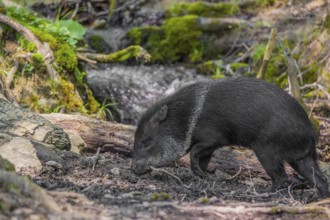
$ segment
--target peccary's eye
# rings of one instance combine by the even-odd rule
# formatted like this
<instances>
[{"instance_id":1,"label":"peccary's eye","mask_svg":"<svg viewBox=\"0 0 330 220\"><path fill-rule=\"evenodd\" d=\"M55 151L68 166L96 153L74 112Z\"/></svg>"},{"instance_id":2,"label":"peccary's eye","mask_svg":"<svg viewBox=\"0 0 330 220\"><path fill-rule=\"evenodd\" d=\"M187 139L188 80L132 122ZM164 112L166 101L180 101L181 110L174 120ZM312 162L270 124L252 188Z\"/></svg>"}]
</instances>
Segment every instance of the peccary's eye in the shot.
<instances>
[{"instance_id":1,"label":"peccary's eye","mask_svg":"<svg viewBox=\"0 0 330 220\"><path fill-rule=\"evenodd\" d=\"M152 139L150 138L145 138L147 139L143 139L141 142L142 144L142 148L146 148L150 146L152 142Z\"/></svg>"}]
</instances>

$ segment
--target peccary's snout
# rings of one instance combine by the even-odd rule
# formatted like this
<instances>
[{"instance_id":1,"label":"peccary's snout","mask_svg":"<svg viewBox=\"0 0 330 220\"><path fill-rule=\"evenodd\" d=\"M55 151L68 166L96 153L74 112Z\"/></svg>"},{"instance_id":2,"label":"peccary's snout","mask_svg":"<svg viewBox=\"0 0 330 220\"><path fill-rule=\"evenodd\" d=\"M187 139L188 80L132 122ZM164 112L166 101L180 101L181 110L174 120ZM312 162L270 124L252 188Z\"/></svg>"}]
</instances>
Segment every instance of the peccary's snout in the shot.
<instances>
[{"instance_id":1,"label":"peccary's snout","mask_svg":"<svg viewBox=\"0 0 330 220\"><path fill-rule=\"evenodd\" d=\"M131 171L135 174L140 176L141 175L151 172L151 168L143 161L141 160L137 161L133 160L132 163L131 167Z\"/></svg>"}]
</instances>

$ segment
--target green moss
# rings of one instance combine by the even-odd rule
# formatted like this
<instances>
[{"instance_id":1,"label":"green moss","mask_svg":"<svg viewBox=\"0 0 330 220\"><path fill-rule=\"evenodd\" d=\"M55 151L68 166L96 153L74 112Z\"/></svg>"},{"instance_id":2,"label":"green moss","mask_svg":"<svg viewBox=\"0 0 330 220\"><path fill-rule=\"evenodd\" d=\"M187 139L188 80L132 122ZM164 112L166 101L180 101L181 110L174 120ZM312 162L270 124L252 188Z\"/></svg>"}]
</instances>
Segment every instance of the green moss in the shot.
<instances>
[{"instance_id":1,"label":"green moss","mask_svg":"<svg viewBox=\"0 0 330 220\"><path fill-rule=\"evenodd\" d=\"M21 36L18 38L18 42L21 47L25 50L29 52L34 52L38 49L37 48L35 44L31 42L26 40L23 36Z\"/></svg>"},{"instance_id":2,"label":"green moss","mask_svg":"<svg viewBox=\"0 0 330 220\"><path fill-rule=\"evenodd\" d=\"M31 59L32 63L31 63L35 68L36 70L37 68L38 72L41 71L45 71L44 59L42 55L38 53L33 53L31 57Z\"/></svg>"},{"instance_id":3,"label":"green moss","mask_svg":"<svg viewBox=\"0 0 330 220\"><path fill-rule=\"evenodd\" d=\"M91 90L89 89L88 88L87 95L88 99L86 107L92 115L93 114L94 114L98 112L100 105L100 103L95 99Z\"/></svg>"},{"instance_id":4,"label":"green moss","mask_svg":"<svg viewBox=\"0 0 330 220\"><path fill-rule=\"evenodd\" d=\"M242 63L238 62L239 63L232 63L231 65L231 69L235 72L243 68L248 68L249 66L250 65L246 63Z\"/></svg>"},{"instance_id":5,"label":"green moss","mask_svg":"<svg viewBox=\"0 0 330 220\"><path fill-rule=\"evenodd\" d=\"M65 106L66 110L70 112L87 112L87 111L84 106L83 102L80 98L76 93L74 84L66 80L62 79L60 79L59 90L61 91L62 95L60 98L61 105Z\"/></svg>"},{"instance_id":6,"label":"green moss","mask_svg":"<svg viewBox=\"0 0 330 220\"><path fill-rule=\"evenodd\" d=\"M271 210L272 215L273 214L277 214L277 213L281 212L281 209L278 207L272 207Z\"/></svg>"},{"instance_id":7,"label":"green moss","mask_svg":"<svg viewBox=\"0 0 330 220\"><path fill-rule=\"evenodd\" d=\"M198 1L199 2L188 3L184 2L176 4L171 7L166 11L166 15L169 17L177 16L190 15L194 15L206 17L218 17L229 16L239 12L239 8L237 4L233 3L227 3L209 4L204 2Z\"/></svg>"},{"instance_id":8,"label":"green moss","mask_svg":"<svg viewBox=\"0 0 330 220\"><path fill-rule=\"evenodd\" d=\"M15 168L13 164L8 161L9 160L3 159L0 155L0 169L2 170L11 171L15 171Z\"/></svg>"},{"instance_id":9,"label":"green moss","mask_svg":"<svg viewBox=\"0 0 330 220\"><path fill-rule=\"evenodd\" d=\"M328 29L328 33L330 30L330 15L328 14L325 19L324 22L323 26L324 24L324 28Z\"/></svg>"},{"instance_id":10,"label":"green moss","mask_svg":"<svg viewBox=\"0 0 330 220\"><path fill-rule=\"evenodd\" d=\"M218 63L217 61L209 60L211 61L207 61L199 65L199 70L203 73L210 75L214 74L215 72L216 67L222 66L222 62Z\"/></svg>"},{"instance_id":11,"label":"green moss","mask_svg":"<svg viewBox=\"0 0 330 220\"><path fill-rule=\"evenodd\" d=\"M4 187L7 191L12 192L16 194L20 194L22 193L22 189L20 187L13 183L5 183L3 187L3 189Z\"/></svg>"},{"instance_id":12,"label":"green moss","mask_svg":"<svg viewBox=\"0 0 330 220\"><path fill-rule=\"evenodd\" d=\"M33 61L37 63L44 63L44 59L42 55L38 53L33 53L32 56Z\"/></svg>"},{"instance_id":13,"label":"green moss","mask_svg":"<svg viewBox=\"0 0 330 220\"><path fill-rule=\"evenodd\" d=\"M192 62L200 61L202 59L201 54L197 57L194 53L194 50L201 50L203 46L200 41L201 32L197 26L196 22L197 16L187 15L189 16L178 17L174 17L167 20L166 21L163 27L166 37L161 43L161 45L166 56L166 57L172 61L175 61L179 59L181 55L188 55L188 56Z\"/></svg>"},{"instance_id":14,"label":"green moss","mask_svg":"<svg viewBox=\"0 0 330 220\"><path fill-rule=\"evenodd\" d=\"M255 2L257 6L262 7L268 6L272 5L275 1L276 0L256 0Z\"/></svg>"},{"instance_id":15,"label":"green moss","mask_svg":"<svg viewBox=\"0 0 330 220\"><path fill-rule=\"evenodd\" d=\"M310 84L317 81L319 68L321 66L316 62L314 62L307 66L301 67L301 72L305 73L302 75L303 79L304 84Z\"/></svg>"},{"instance_id":16,"label":"green moss","mask_svg":"<svg viewBox=\"0 0 330 220\"><path fill-rule=\"evenodd\" d=\"M181 60L184 58L188 57L189 61L194 62L202 60L204 47L201 41L200 37L202 33L198 27L196 22L197 16L188 15L181 17L174 17L166 20L162 27L152 27L134 28L129 32L129 36L133 44L138 44L144 46L151 55L154 61L159 61L172 61L170 62Z\"/></svg>"},{"instance_id":17,"label":"green moss","mask_svg":"<svg viewBox=\"0 0 330 220\"><path fill-rule=\"evenodd\" d=\"M276 46L273 51L270 61L268 63L266 73L264 79L266 81L270 82L275 83L280 86L284 84L282 82L285 78L280 77L285 70L286 68L286 60L284 55L283 48L279 46ZM262 63L266 47L266 44L259 44L254 50L252 54L253 64L253 72L257 73Z\"/></svg>"},{"instance_id":18,"label":"green moss","mask_svg":"<svg viewBox=\"0 0 330 220\"><path fill-rule=\"evenodd\" d=\"M68 44L64 43L60 44L62 45L57 44L58 48L54 53L55 57L55 60L59 68L60 73L61 72L63 71L74 72L77 67L78 63L77 57L75 52L73 48Z\"/></svg>"},{"instance_id":19,"label":"green moss","mask_svg":"<svg viewBox=\"0 0 330 220\"><path fill-rule=\"evenodd\" d=\"M104 39L101 36L94 34L92 35L88 38L88 40L89 44L91 48L91 49L95 50L96 53L105 53L106 49L107 48L109 47L106 43Z\"/></svg>"},{"instance_id":20,"label":"green moss","mask_svg":"<svg viewBox=\"0 0 330 220\"><path fill-rule=\"evenodd\" d=\"M154 201L167 201L172 200L171 196L167 193L163 192L161 193L152 193L150 197L151 200Z\"/></svg>"},{"instance_id":21,"label":"green moss","mask_svg":"<svg viewBox=\"0 0 330 220\"><path fill-rule=\"evenodd\" d=\"M210 202L208 201L210 201L208 197L200 197L198 200L199 203L206 204Z\"/></svg>"}]
</instances>

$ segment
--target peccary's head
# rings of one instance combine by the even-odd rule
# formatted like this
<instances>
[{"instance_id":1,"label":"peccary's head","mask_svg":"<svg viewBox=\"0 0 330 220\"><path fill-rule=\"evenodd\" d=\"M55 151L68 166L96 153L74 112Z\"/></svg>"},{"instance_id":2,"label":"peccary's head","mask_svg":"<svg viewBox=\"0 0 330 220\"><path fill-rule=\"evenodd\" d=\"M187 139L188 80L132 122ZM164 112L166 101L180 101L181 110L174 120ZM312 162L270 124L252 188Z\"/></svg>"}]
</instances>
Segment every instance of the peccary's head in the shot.
<instances>
[{"instance_id":1,"label":"peccary's head","mask_svg":"<svg viewBox=\"0 0 330 220\"><path fill-rule=\"evenodd\" d=\"M150 166L157 167L161 167L169 165L173 163L178 158L182 155L182 147L175 139L173 132L173 123L169 115L169 110L168 105L164 104L157 107L157 106L150 109L143 115L138 125L135 135L135 139L132 165L131 169L135 174L140 175L147 173L151 171Z\"/></svg>"}]
</instances>

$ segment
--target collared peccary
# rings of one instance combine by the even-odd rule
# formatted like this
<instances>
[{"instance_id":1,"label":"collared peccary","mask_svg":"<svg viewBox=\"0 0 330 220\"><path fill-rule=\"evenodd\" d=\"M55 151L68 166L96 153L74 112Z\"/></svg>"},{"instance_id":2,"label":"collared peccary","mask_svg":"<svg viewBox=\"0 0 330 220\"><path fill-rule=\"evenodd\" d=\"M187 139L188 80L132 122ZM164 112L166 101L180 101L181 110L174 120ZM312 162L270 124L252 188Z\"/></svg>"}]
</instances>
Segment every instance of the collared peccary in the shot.
<instances>
[{"instance_id":1,"label":"collared peccary","mask_svg":"<svg viewBox=\"0 0 330 220\"><path fill-rule=\"evenodd\" d=\"M280 188L287 178L283 165L286 161L302 176L311 183L316 185L322 198L329 196L327 180L320 170L316 161L316 151L317 133L304 109L298 103L295 99L276 86L260 80L245 78L235 78L225 80L200 82L186 86L155 104L144 113L140 120L136 131L132 165L132 172L141 175L150 171L150 166L158 167L167 166L190 151L191 169L197 175L203 177L213 152L221 146L238 145L252 148L264 168L272 180L272 192Z\"/></svg>"}]
</instances>

